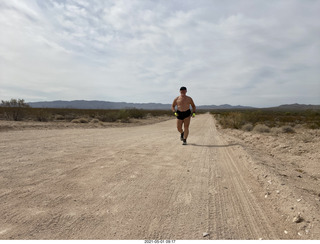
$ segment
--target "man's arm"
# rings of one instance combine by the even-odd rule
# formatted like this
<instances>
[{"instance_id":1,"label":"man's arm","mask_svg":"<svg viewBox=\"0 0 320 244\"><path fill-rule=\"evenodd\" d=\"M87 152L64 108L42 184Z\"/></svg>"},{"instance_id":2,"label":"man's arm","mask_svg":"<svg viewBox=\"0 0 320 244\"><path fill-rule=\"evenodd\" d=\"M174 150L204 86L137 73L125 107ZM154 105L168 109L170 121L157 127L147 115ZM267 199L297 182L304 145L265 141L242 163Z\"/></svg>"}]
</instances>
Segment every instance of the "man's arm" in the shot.
<instances>
[{"instance_id":1,"label":"man's arm","mask_svg":"<svg viewBox=\"0 0 320 244\"><path fill-rule=\"evenodd\" d=\"M175 98L173 102L171 107L172 111L172 112L176 112L175 107L177 104L177 98Z\"/></svg>"},{"instance_id":2,"label":"man's arm","mask_svg":"<svg viewBox=\"0 0 320 244\"><path fill-rule=\"evenodd\" d=\"M193 113L196 113L196 107L194 103L192 98L189 99L191 99L190 104L191 104Z\"/></svg>"}]
</instances>

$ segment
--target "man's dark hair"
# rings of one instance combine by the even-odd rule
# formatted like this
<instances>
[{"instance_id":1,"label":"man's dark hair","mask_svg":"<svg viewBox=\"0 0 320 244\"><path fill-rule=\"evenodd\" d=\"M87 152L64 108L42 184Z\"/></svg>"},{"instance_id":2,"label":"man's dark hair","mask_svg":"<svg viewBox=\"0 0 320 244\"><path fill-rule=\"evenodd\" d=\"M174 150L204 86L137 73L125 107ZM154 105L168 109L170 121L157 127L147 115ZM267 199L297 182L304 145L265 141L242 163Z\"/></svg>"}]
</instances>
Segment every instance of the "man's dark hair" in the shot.
<instances>
[{"instance_id":1,"label":"man's dark hair","mask_svg":"<svg viewBox=\"0 0 320 244\"><path fill-rule=\"evenodd\" d=\"M183 87L180 88L180 91L185 90L187 90L187 88L183 86Z\"/></svg>"}]
</instances>

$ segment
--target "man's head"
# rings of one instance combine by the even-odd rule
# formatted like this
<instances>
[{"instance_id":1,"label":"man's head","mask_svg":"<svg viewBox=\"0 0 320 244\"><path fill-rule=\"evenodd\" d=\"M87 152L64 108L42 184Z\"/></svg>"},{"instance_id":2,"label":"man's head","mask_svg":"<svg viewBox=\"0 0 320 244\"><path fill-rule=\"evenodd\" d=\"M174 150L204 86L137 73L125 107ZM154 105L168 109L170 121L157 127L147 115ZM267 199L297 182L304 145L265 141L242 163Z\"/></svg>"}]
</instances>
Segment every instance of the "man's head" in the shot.
<instances>
[{"instance_id":1,"label":"man's head","mask_svg":"<svg viewBox=\"0 0 320 244\"><path fill-rule=\"evenodd\" d=\"M180 94L183 96L185 96L187 92L187 88L183 86L183 87L180 88Z\"/></svg>"}]
</instances>

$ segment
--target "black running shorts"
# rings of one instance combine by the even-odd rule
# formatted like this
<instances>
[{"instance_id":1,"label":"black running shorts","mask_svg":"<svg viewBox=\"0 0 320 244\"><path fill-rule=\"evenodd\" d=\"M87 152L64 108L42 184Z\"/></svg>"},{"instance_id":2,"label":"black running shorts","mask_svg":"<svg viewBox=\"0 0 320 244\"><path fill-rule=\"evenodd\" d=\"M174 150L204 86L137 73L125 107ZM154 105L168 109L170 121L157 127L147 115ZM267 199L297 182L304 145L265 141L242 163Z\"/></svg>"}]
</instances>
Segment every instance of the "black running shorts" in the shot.
<instances>
[{"instance_id":1,"label":"black running shorts","mask_svg":"<svg viewBox=\"0 0 320 244\"><path fill-rule=\"evenodd\" d=\"M181 120L185 120L183 119L187 118L191 116L191 111L190 109L186 111L181 112L183 111L181 111L177 110L177 115L178 113L177 119Z\"/></svg>"}]
</instances>

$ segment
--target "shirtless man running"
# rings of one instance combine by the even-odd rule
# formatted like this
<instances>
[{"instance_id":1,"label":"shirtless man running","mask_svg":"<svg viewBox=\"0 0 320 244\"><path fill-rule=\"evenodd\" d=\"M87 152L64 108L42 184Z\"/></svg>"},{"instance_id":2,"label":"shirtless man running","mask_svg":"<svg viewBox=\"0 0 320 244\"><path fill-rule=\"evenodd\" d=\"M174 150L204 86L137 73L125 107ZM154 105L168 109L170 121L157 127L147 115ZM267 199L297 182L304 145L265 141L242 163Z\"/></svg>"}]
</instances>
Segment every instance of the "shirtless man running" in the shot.
<instances>
[{"instance_id":1,"label":"shirtless man running","mask_svg":"<svg viewBox=\"0 0 320 244\"><path fill-rule=\"evenodd\" d=\"M180 139L183 141L183 145L187 145L187 140L186 142L189 132L189 128L191 116L190 104L192 106L193 114L192 112L192 117L196 116L195 115L196 107L191 97L187 96L186 95L187 91L186 87L181 87L180 90L180 96L174 99L173 103L172 104L172 110L177 118L177 128L181 135ZM182 128L183 123L184 125L184 131ZM177 112L175 109L176 105L177 107Z\"/></svg>"}]
</instances>

